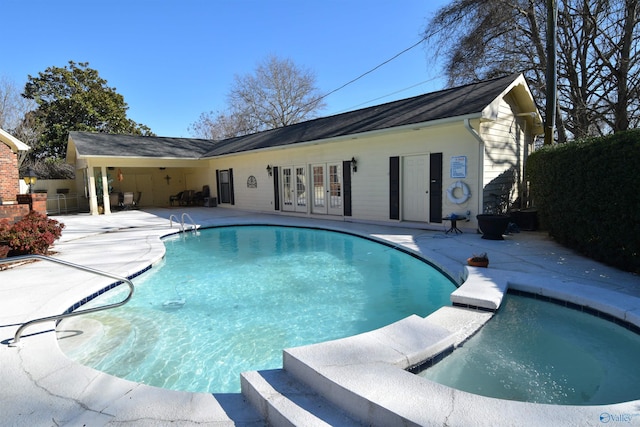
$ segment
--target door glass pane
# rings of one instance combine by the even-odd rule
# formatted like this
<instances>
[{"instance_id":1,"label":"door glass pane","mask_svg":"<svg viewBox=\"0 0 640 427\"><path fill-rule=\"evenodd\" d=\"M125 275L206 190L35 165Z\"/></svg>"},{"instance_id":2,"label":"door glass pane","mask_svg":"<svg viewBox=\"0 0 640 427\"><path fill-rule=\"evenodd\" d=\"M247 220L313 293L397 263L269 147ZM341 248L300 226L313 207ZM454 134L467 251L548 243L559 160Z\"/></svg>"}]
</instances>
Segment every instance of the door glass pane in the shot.
<instances>
[{"instance_id":1,"label":"door glass pane","mask_svg":"<svg viewBox=\"0 0 640 427\"><path fill-rule=\"evenodd\" d=\"M324 166L313 166L313 172L314 194L314 200L313 202L315 207L325 207L325 196L324 173Z\"/></svg>"},{"instance_id":2,"label":"door glass pane","mask_svg":"<svg viewBox=\"0 0 640 427\"><path fill-rule=\"evenodd\" d=\"M228 170L221 170L220 173L220 199L221 197L220 203L230 203L230 175Z\"/></svg>"},{"instance_id":3,"label":"door glass pane","mask_svg":"<svg viewBox=\"0 0 640 427\"><path fill-rule=\"evenodd\" d=\"M282 178L283 184L283 204L289 206L293 204L292 195L292 168L283 168L282 174L283 174Z\"/></svg>"},{"instance_id":4,"label":"door glass pane","mask_svg":"<svg viewBox=\"0 0 640 427\"><path fill-rule=\"evenodd\" d=\"M329 175L330 197L329 203L331 208L340 208L342 203L341 192L341 181L340 168L336 165L329 165Z\"/></svg>"},{"instance_id":5,"label":"door glass pane","mask_svg":"<svg viewBox=\"0 0 640 427\"><path fill-rule=\"evenodd\" d=\"M296 197L297 205L301 207L306 205L306 184L305 167L296 167Z\"/></svg>"}]
</instances>

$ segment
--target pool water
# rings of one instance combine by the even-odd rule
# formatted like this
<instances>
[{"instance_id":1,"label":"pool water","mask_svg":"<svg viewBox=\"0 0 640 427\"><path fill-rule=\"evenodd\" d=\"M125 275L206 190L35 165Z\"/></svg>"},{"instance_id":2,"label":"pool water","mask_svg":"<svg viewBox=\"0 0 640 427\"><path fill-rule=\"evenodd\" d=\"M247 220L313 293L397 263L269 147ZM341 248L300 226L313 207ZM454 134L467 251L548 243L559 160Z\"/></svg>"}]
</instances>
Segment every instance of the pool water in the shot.
<instances>
[{"instance_id":1,"label":"pool water","mask_svg":"<svg viewBox=\"0 0 640 427\"><path fill-rule=\"evenodd\" d=\"M136 290L131 301L121 308L69 319L59 325L60 346L70 359L121 378L170 389L201 392L240 392L240 372L282 367L282 349L340 338L379 328L413 314L426 316L449 303L449 295L456 288L449 279L428 264L394 248L351 235L320 230L263 226L243 226L208 229L165 239L167 254L162 263L135 279ZM91 302L91 306L123 299L123 290L108 293ZM82 330L82 334L64 334L64 330Z\"/></svg>"},{"instance_id":2,"label":"pool water","mask_svg":"<svg viewBox=\"0 0 640 427\"><path fill-rule=\"evenodd\" d=\"M478 333L440 362L418 375L451 387L477 394L504 399L541 403L575 405L602 405L640 399L640 364L637 359L640 352L640 336L616 324L579 311L524 296L507 295L500 310Z\"/></svg>"}]
</instances>

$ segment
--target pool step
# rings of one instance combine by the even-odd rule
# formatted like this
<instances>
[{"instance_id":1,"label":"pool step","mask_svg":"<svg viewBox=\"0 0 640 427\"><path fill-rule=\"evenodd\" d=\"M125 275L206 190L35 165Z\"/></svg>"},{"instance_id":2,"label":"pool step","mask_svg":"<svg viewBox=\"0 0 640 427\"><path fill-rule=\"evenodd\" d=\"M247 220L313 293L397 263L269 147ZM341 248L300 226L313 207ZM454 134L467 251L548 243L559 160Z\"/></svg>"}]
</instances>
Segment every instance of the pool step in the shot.
<instances>
[{"instance_id":1,"label":"pool step","mask_svg":"<svg viewBox=\"0 0 640 427\"><path fill-rule=\"evenodd\" d=\"M446 419L451 411L451 394L446 387L413 374L406 370L433 358L437 359L470 336L491 317L491 313L452 307L443 307L426 318L413 315L377 330L337 340L288 349L283 351L283 368L289 375L353 417L368 426L413 426L430 425L433 419Z\"/></svg>"},{"instance_id":2,"label":"pool step","mask_svg":"<svg viewBox=\"0 0 640 427\"><path fill-rule=\"evenodd\" d=\"M283 426L363 426L351 418L343 411L322 397L293 378L283 370L271 370L246 372L241 374L241 383L242 393L266 421L269 425L278 427Z\"/></svg>"}]
</instances>

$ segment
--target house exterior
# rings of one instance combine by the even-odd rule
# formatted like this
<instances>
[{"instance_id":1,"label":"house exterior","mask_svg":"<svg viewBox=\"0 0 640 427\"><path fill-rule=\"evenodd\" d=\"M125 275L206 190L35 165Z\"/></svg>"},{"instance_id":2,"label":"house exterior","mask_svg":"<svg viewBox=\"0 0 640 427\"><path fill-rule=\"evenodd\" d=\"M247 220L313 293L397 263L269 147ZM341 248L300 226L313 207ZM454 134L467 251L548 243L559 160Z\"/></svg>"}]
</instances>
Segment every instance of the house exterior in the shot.
<instances>
[{"instance_id":1,"label":"house exterior","mask_svg":"<svg viewBox=\"0 0 640 427\"><path fill-rule=\"evenodd\" d=\"M140 206L169 206L171 196L185 190L197 191L208 185L219 208L232 207L253 211L423 227L442 227L443 218L453 214L468 217L475 226L475 215L508 204L517 207L527 197L523 177L525 159L532 149L535 138L543 133L542 120L523 75L513 75L431 93L245 136L218 141L183 138L150 137L70 132L67 159L76 165L78 192L86 191L90 213L110 212L109 194L114 192L133 191L141 194Z\"/></svg>"},{"instance_id":2,"label":"house exterior","mask_svg":"<svg viewBox=\"0 0 640 427\"><path fill-rule=\"evenodd\" d=\"M19 159L25 156L30 147L19 140L7 132L0 128L0 220L6 220L12 223L16 222L29 213L30 210L34 210L40 213L46 214L46 196L42 196L33 194L20 194L19 163Z\"/></svg>"},{"instance_id":3,"label":"house exterior","mask_svg":"<svg viewBox=\"0 0 640 427\"><path fill-rule=\"evenodd\" d=\"M17 196L20 192L19 175L19 157L27 153L30 147L0 128L0 199L6 202L16 201Z\"/></svg>"}]
</instances>

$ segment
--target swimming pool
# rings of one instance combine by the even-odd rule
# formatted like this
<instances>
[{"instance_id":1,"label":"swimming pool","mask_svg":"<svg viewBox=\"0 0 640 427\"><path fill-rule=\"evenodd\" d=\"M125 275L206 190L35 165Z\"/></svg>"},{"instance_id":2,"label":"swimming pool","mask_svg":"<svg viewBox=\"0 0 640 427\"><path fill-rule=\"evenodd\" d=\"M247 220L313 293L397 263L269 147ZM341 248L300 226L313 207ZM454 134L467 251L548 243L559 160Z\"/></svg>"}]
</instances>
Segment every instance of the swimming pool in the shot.
<instances>
[{"instance_id":1,"label":"swimming pool","mask_svg":"<svg viewBox=\"0 0 640 427\"><path fill-rule=\"evenodd\" d=\"M419 374L428 379L458 389L490 397L539 403L574 405L600 405L640 399L640 365L637 360L640 349L640 336L614 323L583 312L529 297L508 294L499 311L478 333L440 362Z\"/></svg>"},{"instance_id":2,"label":"swimming pool","mask_svg":"<svg viewBox=\"0 0 640 427\"><path fill-rule=\"evenodd\" d=\"M83 330L83 334L60 340L61 349L73 360L122 378L170 389L219 393L240 391L239 374L244 371L277 368L281 366L282 349L345 337L381 327L412 314L426 316L449 302L449 295L455 288L453 282L425 262L391 247L351 235L321 230L263 226L240 226L206 229L196 234L188 233L165 239L167 254L161 265L135 279L136 291L132 300L124 307L67 320L58 328ZM106 299L119 300L120 295L109 292L91 305L103 304Z\"/></svg>"}]
</instances>

